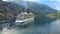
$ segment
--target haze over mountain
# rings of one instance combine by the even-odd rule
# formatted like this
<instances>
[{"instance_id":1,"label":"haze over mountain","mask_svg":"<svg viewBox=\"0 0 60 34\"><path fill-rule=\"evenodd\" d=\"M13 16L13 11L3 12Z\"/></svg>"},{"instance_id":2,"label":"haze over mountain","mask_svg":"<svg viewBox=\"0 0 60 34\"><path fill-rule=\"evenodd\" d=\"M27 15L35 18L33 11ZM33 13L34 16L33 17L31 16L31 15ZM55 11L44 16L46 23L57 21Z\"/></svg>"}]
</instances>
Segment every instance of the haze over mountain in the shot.
<instances>
[{"instance_id":1,"label":"haze over mountain","mask_svg":"<svg viewBox=\"0 0 60 34\"><path fill-rule=\"evenodd\" d=\"M45 14L54 13L58 10L56 10L52 8L47 5L41 3L31 2L27 1L29 2L25 1L27 2L21 2L17 3L25 7L25 10L30 9L35 11L33 12L40 14Z\"/></svg>"},{"instance_id":2,"label":"haze over mountain","mask_svg":"<svg viewBox=\"0 0 60 34\"><path fill-rule=\"evenodd\" d=\"M1 10L5 10L5 8L8 12L12 13L19 14L19 13L24 11L31 12L38 14L44 14L55 13L58 11L54 9L53 9L50 7L44 4L39 4L35 2L27 2L29 1L23 2L16 3L12 2L2 2L4 1L0 2L0 12Z\"/></svg>"},{"instance_id":3,"label":"haze over mountain","mask_svg":"<svg viewBox=\"0 0 60 34\"><path fill-rule=\"evenodd\" d=\"M56 11L56 10L44 4L40 4L33 2L27 2L28 6L28 8L29 8L36 11L36 13L37 13L40 14L38 13L44 14L55 13Z\"/></svg>"}]
</instances>

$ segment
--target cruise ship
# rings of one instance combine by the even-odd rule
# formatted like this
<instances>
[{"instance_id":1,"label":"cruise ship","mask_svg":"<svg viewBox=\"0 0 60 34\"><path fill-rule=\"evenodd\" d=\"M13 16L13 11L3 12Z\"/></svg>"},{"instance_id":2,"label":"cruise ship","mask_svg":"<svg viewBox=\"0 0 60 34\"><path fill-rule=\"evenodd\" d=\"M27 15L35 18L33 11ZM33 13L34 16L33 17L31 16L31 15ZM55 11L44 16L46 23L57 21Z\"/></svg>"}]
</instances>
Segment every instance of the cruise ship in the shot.
<instances>
[{"instance_id":1,"label":"cruise ship","mask_svg":"<svg viewBox=\"0 0 60 34\"><path fill-rule=\"evenodd\" d=\"M16 25L25 25L29 23L32 23L34 20L34 14L32 13L22 12L21 14L17 15L16 22L15 20Z\"/></svg>"}]
</instances>

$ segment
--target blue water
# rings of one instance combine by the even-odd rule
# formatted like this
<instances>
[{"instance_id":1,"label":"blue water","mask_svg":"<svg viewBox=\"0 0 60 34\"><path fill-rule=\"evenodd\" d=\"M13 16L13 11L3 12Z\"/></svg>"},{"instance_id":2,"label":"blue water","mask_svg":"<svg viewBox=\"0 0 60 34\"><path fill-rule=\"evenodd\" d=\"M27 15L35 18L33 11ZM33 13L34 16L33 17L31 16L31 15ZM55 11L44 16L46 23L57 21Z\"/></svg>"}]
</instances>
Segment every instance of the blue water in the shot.
<instances>
[{"instance_id":1,"label":"blue water","mask_svg":"<svg viewBox=\"0 0 60 34\"><path fill-rule=\"evenodd\" d=\"M49 22L39 23L37 24L35 21L34 23L23 27L24 26L19 27L21 26L15 26L10 29L5 28L7 27L3 28L3 29L0 34L60 34L60 20L53 20Z\"/></svg>"}]
</instances>

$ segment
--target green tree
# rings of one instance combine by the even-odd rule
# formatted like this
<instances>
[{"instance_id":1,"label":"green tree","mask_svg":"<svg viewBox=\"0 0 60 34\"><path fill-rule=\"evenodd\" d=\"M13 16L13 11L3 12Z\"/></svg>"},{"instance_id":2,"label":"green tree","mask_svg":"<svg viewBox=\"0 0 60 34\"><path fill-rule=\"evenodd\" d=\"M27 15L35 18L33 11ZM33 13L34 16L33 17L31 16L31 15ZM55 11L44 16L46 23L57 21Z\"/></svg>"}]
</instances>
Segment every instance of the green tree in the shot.
<instances>
[{"instance_id":1,"label":"green tree","mask_svg":"<svg viewBox=\"0 0 60 34\"><path fill-rule=\"evenodd\" d=\"M56 18L59 19L60 19L60 10L59 10L56 15Z\"/></svg>"}]
</instances>

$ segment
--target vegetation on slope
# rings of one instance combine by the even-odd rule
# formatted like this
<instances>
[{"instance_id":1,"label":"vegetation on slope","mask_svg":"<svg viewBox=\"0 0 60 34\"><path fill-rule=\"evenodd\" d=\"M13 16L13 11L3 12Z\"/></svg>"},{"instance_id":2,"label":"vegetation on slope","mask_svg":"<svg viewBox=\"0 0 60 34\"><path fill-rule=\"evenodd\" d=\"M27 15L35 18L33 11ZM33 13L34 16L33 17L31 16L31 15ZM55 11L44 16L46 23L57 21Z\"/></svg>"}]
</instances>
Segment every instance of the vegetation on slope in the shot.
<instances>
[{"instance_id":1,"label":"vegetation on slope","mask_svg":"<svg viewBox=\"0 0 60 34\"><path fill-rule=\"evenodd\" d=\"M60 19L60 9L58 12L57 10L56 17L58 19Z\"/></svg>"}]
</instances>

